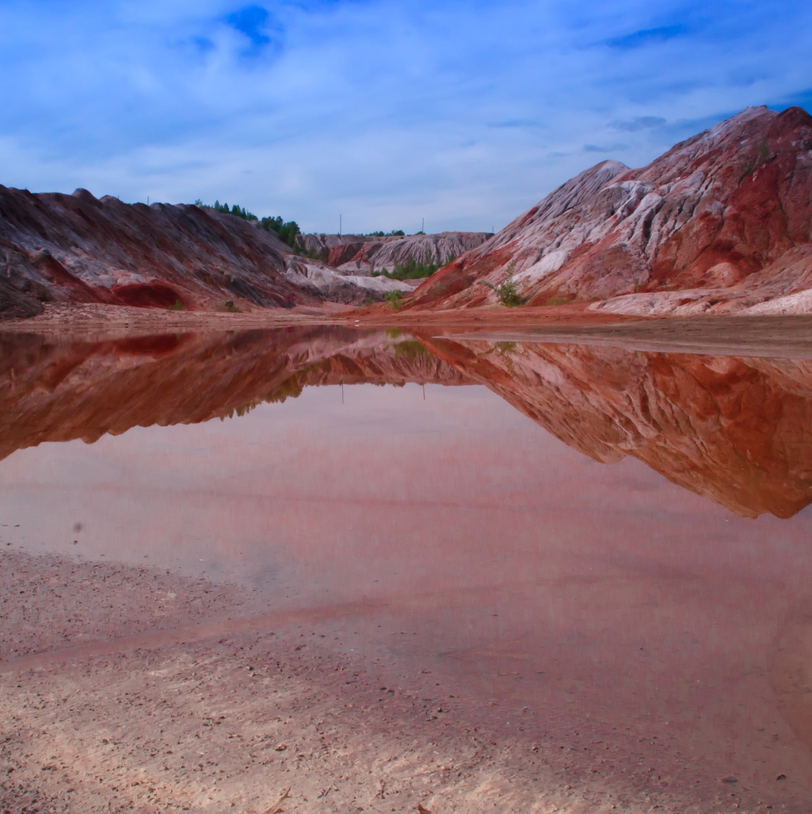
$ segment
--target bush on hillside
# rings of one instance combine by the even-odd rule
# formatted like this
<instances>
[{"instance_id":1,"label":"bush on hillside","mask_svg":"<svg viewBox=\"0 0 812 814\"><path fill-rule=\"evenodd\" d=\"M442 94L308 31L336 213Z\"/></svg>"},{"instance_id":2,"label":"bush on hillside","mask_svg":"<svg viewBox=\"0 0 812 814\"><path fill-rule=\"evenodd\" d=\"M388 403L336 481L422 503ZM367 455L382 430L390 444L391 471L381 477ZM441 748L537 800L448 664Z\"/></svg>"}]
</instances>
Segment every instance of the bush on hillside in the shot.
<instances>
[{"instance_id":1,"label":"bush on hillside","mask_svg":"<svg viewBox=\"0 0 812 814\"><path fill-rule=\"evenodd\" d=\"M513 307L520 306L525 303L525 298L520 295L512 279L508 279L495 289L497 297L500 303L508 307Z\"/></svg>"}]
</instances>

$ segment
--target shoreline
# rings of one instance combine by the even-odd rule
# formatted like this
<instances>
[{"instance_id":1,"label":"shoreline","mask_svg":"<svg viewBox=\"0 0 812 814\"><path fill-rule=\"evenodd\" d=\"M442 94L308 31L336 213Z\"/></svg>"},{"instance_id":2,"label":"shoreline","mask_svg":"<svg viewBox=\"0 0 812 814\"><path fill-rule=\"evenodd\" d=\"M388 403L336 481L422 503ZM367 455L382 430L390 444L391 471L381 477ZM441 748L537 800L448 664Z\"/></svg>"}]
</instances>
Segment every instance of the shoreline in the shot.
<instances>
[{"instance_id":1,"label":"shoreline","mask_svg":"<svg viewBox=\"0 0 812 814\"><path fill-rule=\"evenodd\" d=\"M0 337L21 334L92 341L186 333L218 333L317 327L338 327L365 330L404 330L419 336L447 336L455 339L534 343L604 345L646 352L664 352L732 356L799 358L812 357L812 315L757 316L701 315L690 317L660 317L642 318L588 313L574 307L497 310L443 312L363 310L340 307L324 309L307 308L260 310L243 313L179 312L117 306L51 306L39 317L0 322Z\"/></svg>"}]
</instances>

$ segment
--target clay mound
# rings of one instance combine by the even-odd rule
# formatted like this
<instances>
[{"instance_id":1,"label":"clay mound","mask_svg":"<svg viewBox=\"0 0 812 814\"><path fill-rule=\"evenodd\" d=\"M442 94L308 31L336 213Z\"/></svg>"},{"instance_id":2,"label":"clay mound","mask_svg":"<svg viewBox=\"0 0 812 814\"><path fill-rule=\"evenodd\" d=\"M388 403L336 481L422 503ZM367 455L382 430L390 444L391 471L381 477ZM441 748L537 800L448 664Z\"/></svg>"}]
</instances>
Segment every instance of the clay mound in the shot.
<instances>
[{"instance_id":1,"label":"clay mound","mask_svg":"<svg viewBox=\"0 0 812 814\"><path fill-rule=\"evenodd\" d=\"M375 281L295 256L274 232L263 229L259 224L197 206L125 204L110 195L99 200L82 188L71 194L33 194L0 186L0 277L8 282L0 287L0 317L30 316L40 312L42 302L79 303L103 303L167 309L180 302L184 310L250 310L257 307L290 308L330 301L351 304L383 300L391 290L412 291L397 281L382 278Z\"/></svg>"},{"instance_id":2,"label":"clay mound","mask_svg":"<svg viewBox=\"0 0 812 814\"><path fill-rule=\"evenodd\" d=\"M409 305L426 308L466 308L496 303L498 287L509 280L529 305L578 303L617 313L688 313L741 310L812 288L812 117L798 107L777 113L764 108L752 108L676 146L643 169L631 170L618 162L603 162L575 177L478 248L464 254L420 287ZM798 298L789 305L798 311Z\"/></svg>"}]
</instances>

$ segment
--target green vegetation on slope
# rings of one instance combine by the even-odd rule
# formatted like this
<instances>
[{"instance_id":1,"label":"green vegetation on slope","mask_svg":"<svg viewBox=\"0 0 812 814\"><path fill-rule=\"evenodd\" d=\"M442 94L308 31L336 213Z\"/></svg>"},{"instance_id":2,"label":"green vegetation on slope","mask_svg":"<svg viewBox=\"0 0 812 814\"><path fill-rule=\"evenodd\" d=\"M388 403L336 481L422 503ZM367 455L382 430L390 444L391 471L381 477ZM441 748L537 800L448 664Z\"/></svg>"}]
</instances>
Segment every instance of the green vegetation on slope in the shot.
<instances>
[{"instance_id":1,"label":"green vegetation on slope","mask_svg":"<svg viewBox=\"0 0 812 814\"><path fill-rule=\"evenodd\" d=\"M275 217L263 217L259 224L266 230L276 232L280 239L293 249L296 249L296 236L301 233L300 226L294 221L284 222L280 216Z\"/></svg>"},{"instance_id":2,"label":"green vegetation on slope","mask_svg":"<svg viewBox=\"0 0 812 814\"><path fill-rule=\"evenodd\" d=\"M227 214L252 222L259 222L259 225L267 231L274 231L280 239L296 251L296 236L302 232L295 221L285 222L280 216L272 217L264 217L260 220L257 216L236 204L231 207L226 203L220 204L219 199L211 206L203 203L201 199L197 199L194 205L206 209L210 209L221 214Z\"/></svg>"},{"instance_id":3,"label":"green vegetation on slope","mask_svg":"<svg viewBox=\"0 0 812 814\"><path fill-rule=\"evenodd\" d=\"M408 259L404 264L395 264L393 271L390 272L386 269L372 271L372 276L384 276L391 279L403 280L427 278L432 275L441 267L447 265L457 258L454 254L443 263L439 265L435 263L421 263L412 258Z\"/></svg>"},{"instance_id":4,"label":"green vegetation on slope","mask_svg":"<svg viewBox=\"0 0 812 814\"><path fill-rule=\"evenodd\" d=\"M198 199L195 204L204 208L209 208L222 214L229 214L247 221L258 221L257 216L236 204L229 208L227 203L220 204L219 200L216 200L214 204L210 207L204 204Z\"/></svg>"}]
</instances>

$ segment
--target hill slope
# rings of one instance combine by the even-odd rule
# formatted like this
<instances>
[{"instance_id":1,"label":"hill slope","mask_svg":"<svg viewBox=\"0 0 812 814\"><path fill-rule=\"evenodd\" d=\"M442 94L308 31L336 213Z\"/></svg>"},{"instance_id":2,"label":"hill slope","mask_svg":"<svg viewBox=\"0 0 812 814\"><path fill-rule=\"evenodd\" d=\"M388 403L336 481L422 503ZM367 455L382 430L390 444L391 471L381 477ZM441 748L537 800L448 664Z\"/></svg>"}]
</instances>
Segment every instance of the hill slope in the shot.
<instances>
[{"instance_id":1,"label":"hill slope","mask_svg":"<svg viewBox=\"0 0 812 814\"><path fill-rule=\"evenodd\" d=\"M69 195L54 193L36 194L0 186L0 316L28 316L40 312L42 302L93 302L167 308L175 306L206 310L221 309L230 301L246 307L289 307L328 300L349 303L382 298L391 287L412 290L395 281L351 277L295 256L275 234L239 218L195 206L158 204L126 204L110 196L98 199L84 189Z\"/></svg>"},{"instance_id":2,"label":"hill slope","mask_svg":"<svg viewBox=\"0 0 812 814\"><path fill-rule=\"evenodd\" d=\"M772 300L771 309L812 310L812 286L812 117L798 107L778 114L765 108L750 108L735 117L680 144L644 168L633 171L617 161L602 162L567 182L478 248L464 254L420 287L410 303L421 307L450 308L479 306L496 302L495 287L509 279L532 306L564 301L593 302L593 309L635 314L742 310Z\"/></svg>"}]
</instances>

